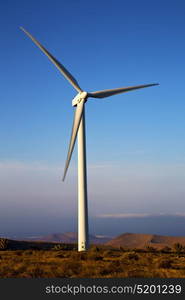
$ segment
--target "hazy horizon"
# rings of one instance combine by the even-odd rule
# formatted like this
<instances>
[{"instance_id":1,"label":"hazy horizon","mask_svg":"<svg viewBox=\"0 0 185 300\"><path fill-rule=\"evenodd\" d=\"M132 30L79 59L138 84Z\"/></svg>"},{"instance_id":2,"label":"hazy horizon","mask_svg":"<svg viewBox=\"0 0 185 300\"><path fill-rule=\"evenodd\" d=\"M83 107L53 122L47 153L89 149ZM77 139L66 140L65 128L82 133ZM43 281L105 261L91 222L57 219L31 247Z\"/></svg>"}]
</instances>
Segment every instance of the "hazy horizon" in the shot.
<instances>
[{"instance_id":1,"label":"hazy horizon","mask_svg":"<svg viewBox=\"0 0 185 300\"><path fill-rule=\"evenodd\" d=\"M109 218L89 217L89 233L93 235L103 235L113 237L126 233L133 233L152 234L170 236L185 236L185 216L177 216L173 215L169 216L159 216L134 217L118 218ZM26 226L26 222L24 220L24 227L22 226L16 229L14 228L13 224L9 224L6 228L1 227L0 236L1 237L17 238L35 236L40 236L57 233L77 232L77 222L76 218L66 218L62 220L62 221L58 219L54 221L50 219L47 227L46 224L48 222L41 219L41 224L35 223L31 219L31 225ZM27 222L28 224L30 220L28 218ZM18 224L18 220L16 220L16 224Z\"/></svg>"}]
</instances>

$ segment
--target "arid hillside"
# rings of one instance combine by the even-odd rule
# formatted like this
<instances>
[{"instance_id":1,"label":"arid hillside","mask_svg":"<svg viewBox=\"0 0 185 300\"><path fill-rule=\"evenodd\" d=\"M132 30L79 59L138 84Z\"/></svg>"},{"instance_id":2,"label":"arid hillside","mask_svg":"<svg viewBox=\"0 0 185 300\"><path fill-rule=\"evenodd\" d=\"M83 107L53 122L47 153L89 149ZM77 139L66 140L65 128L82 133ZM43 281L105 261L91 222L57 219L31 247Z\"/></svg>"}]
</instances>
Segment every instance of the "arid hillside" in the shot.
<instances>
[{"instance_id":1,"label":"arid hillside","mask_svg":"<svg viewBox=\"0 0 185 300\"><path fill-rule=\"evenodd\" d=\"M142 249L148 247L153 247L157 249L161 249L165 247L173 247L175 243L179 243L185 246L185 237L162 236L159 235L145 234L125 233L107 242L106 245L108 245L114 247L121 247L133 249L131 248L137 248Z\"/></svg>"}]
</instances>

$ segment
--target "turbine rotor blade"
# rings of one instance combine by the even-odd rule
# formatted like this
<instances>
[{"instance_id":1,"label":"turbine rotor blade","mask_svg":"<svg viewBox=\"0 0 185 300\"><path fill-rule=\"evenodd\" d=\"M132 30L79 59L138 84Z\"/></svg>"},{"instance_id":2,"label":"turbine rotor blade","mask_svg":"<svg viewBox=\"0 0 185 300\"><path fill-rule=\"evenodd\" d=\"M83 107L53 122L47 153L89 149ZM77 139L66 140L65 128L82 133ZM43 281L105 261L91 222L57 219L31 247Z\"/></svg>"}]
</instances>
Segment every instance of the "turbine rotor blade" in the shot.
<instances>
[{"instance_id":1,"label":"turbine rotor blade","mask_svg":"<svg viewBox=\"0 0 185 300\"><path fill-rule=\"evenodd\" d=\"M88 93L88 96L94 98L103 98L118 94L134 90L148 87L159 85L158 83L154 83L152 84L142 85L127 87L118 88L114 89L111 89L99 91Z\"/></svg>"},{"instance_id":2,"label":"turbine rotor blade","mask_svg":"<svg viewBox=\"0 0 185 300\"><path fill-rule=\"evenodd\" d=\"M66 163L64 171L63 179L62 180L64 181L68 168L71 158L75 143L77 135L78 130L80 123L82 117L83 111L85 100L84 98L77 106L75 111L73 125L72 129L70 142L69 147Z\"/></svg>"},{"instance_id":3,"label":"turbine rotor blade","mask_svg":"<svg viewBox=\"0 0 185 300\"><path fill-rule=\"evenodd\" d=\"M50 60L59 70L64 76L72 85L78 92L82 92L82 90L78 84L78 83L74 77L70 73L53 55L48 52L46 48L45 48L27 31L22 27L19 28L37 45L41 50Z\"/></svg>"}]
</instances>

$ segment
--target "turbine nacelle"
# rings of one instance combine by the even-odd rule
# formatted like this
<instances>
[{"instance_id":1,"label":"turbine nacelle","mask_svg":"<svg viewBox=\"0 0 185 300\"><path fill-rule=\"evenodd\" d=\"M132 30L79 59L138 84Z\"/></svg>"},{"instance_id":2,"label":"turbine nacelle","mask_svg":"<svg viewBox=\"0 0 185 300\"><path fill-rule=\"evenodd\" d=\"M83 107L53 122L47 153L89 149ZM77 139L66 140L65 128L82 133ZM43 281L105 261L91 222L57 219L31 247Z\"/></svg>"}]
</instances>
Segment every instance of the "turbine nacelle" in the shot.
<instances>
[{"instance_id":1,"label":"turbine nacelle","mask_svg":"<svg viewBox=\"0 0 185 300\"><path fill-rule=\"evenodd\" d=\"M88 93L84 91L79 93L78 93L72 101L72 106L77 106L82 100L87 99Z\"/></svg>"}]
</instances>

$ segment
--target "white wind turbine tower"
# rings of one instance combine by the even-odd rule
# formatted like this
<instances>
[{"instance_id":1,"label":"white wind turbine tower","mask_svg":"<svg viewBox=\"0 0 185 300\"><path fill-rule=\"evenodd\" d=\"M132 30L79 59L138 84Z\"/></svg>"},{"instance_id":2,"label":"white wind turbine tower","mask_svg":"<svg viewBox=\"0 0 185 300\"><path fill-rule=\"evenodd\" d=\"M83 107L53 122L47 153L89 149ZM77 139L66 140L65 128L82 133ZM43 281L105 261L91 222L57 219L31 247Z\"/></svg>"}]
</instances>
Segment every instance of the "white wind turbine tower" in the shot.
<instances>
[{"instance_id":1,"label":"white wind turbine tower","mask_svg":"<svg viewBox=\"0 0 185 300\"><path fill-rule=\"evenodd\" d=\"M86 162L86 149L85 126L85 104L89 97L96 98L103 98L122 93L134 90L148 87L158 85L157 83L127 87L123 87L114 89L103 90L94 92L87 92L82 90L76 80L62 64L41 45L31 34L24 29L25 28L20 27L28 36L45 54L51 61L59 70L71 84L75 89L78 93L74 99L72 100L72 104L75 108L74 118L71 136L67 158L65 167L64 171L63 180L64 181L68 167L70 162L76 139L78 133L78 251L83 251L87 250L89 246L88 231L88 217L87 194L87 185Z\"/></svg>"}]
</instances>

